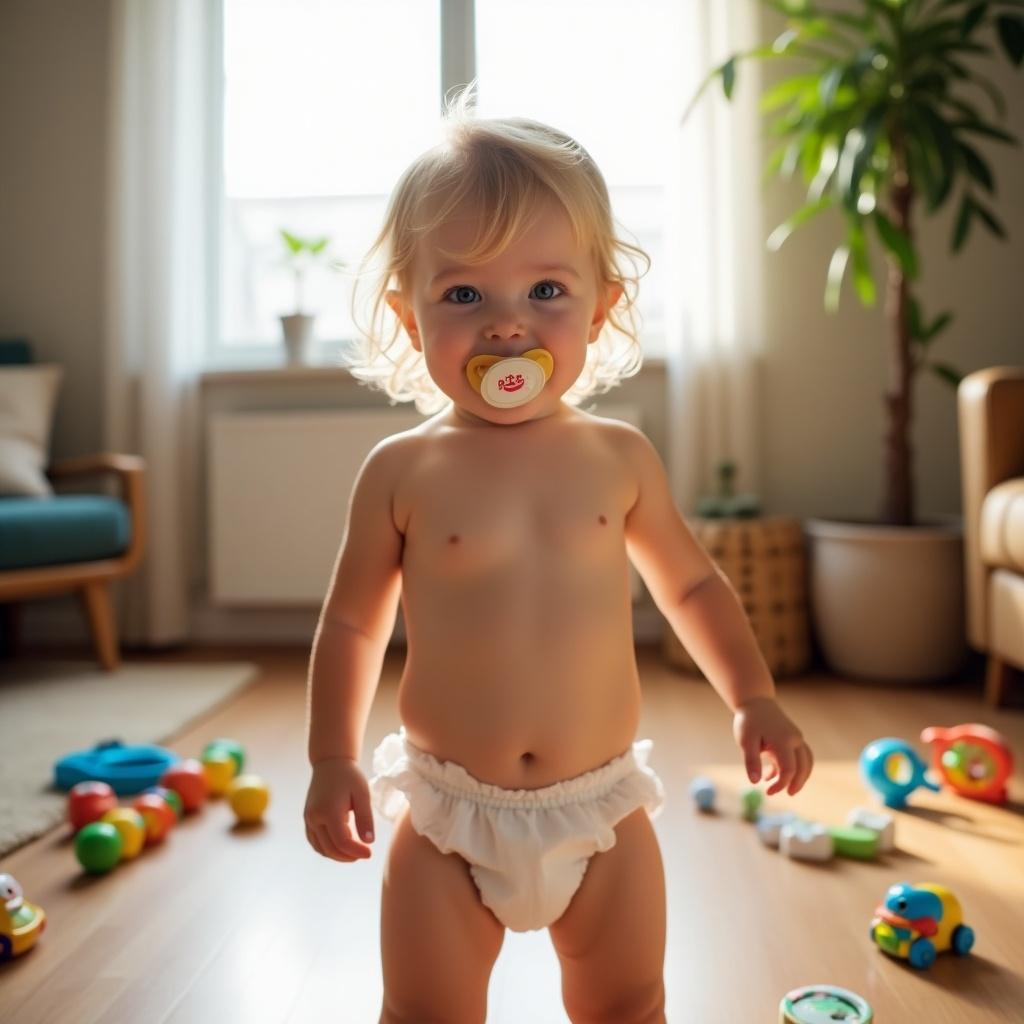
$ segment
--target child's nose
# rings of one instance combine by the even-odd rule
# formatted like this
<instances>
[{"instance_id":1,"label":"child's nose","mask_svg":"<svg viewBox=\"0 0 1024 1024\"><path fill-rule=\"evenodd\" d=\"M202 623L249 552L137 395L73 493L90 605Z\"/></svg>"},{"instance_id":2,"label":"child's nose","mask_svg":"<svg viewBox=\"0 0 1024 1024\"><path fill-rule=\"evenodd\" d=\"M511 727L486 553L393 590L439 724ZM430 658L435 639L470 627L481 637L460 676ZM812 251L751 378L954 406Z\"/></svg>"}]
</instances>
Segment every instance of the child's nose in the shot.
<instances>
[{"instance_id":1,"label":"child's nose","mask_svg":"<svg viewBox=\"0 0 1024 1024\"><path fill-rule=\"evenodd\" d=\"M512 317L504 317L491 320L489 325L485 329L485 335L489 341L498 341L520 339L524 333L524 327L519 319Z\"/></svg>"}]
</instances>

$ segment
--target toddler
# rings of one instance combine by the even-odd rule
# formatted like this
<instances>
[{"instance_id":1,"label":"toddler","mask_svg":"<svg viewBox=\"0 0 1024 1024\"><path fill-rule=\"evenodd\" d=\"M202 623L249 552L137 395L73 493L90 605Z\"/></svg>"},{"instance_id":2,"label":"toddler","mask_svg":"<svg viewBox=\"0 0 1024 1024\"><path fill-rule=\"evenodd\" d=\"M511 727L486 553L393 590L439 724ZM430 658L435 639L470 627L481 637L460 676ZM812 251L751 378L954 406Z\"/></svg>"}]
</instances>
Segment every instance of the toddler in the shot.
<instances>
[{"instance_id":1,"label":"toddler","mask_svg":"<svg viewBox=\"0 0 1024 1024\"><path fill-rule=\"evenodd\" d=\"M622 260L645 254L616 236L604 179L584 148L560 131L528 119L477 119L462 94L446 113L446 140L417 159L399 179L372 253L383 257L367 356L356 374L432 415L419 426L378 443L363 463L351 497L345 533L315 637L310 667L309 748L312 773L305 810L306 836L316 852L344 863L371 856L372 807L394 823L382 889L381 936L384 997L380 1022L484 1022L489 978L506 930L548 929L559 960L565 1009L573 1022L664 1022L665 883L661 855L651 821L663 804L662 783L649 765L651 740L636 740L641 696L633 645L628 561L637 567L659 609L734 714L734 734L753 782L767 756L769 793L799 791L812 769L811 751L775 699L773 683L734 591L688 530L673 502L662 461L644 433L580 410L579 401L637 370L640 355L632 315L636 284ZM398 696L401 727L374 750L370 780L359 769L364 731L400 596L409 643Z\"/></svg>"}]
</instances>

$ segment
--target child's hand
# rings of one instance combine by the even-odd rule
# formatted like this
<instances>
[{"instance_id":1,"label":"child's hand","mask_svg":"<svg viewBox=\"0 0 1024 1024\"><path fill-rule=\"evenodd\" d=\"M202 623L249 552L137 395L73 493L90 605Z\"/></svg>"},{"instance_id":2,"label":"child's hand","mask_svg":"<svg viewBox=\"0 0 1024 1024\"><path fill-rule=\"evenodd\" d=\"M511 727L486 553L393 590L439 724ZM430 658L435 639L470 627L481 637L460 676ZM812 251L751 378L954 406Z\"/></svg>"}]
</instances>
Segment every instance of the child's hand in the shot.
<instances>
[{"instance_id":1,"label":"child's hand","mask_svg":"<svg viewBox=\"0 0 1024 1024\"><path fill-rule=\"evenodd\" d=\"M752 784L760 781L762 771L761 754L765 751L775 766L767 780L769 787L766 794L772 795L786 788L789 795L794 795L803 787L812 770L813 756L800 731L784 712L774 698L758 697L745 702L738 707L734 716L733 730L735 739L744 754L748 776Z\"/></svg>"},{"instance_id":2,"label":"child's hand","mask_svg":"<svg viewBox=\"0 0 1024 1024\"><path fill-rule=\"evenodd\" d=\"M355 761L350 758L337 757L323 760L314 764L304 812L307 839L314 850L326 857L344 862L371 857L371 849L351 836L348 821L350 811L354 813L357 834L371 842L373 837L373 823L368 782Z\"/></svg>"}]
</instances>

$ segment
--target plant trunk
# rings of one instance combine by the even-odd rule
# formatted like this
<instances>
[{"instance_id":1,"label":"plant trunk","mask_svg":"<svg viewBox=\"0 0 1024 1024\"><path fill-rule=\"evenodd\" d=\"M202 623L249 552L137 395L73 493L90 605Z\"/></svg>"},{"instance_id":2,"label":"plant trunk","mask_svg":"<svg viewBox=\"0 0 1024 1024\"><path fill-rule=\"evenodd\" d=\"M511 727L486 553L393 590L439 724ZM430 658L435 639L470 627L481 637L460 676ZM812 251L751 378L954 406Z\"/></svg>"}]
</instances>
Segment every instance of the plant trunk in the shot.
<instances>
[{"instance_id":1,"label":"plant trunk","mask_svg":"<svg viewBox=\"0 0 1024 1024\"><path fill-rule=\"evenodd\" d=\"M914 369L911 345L907 280L899 260L890 255L888 276L887 315L890 325L890 345L887 389L884 400L887 413L886 452L886 481L880 519L888 525L909 526L914 524L914 503L910 433L912 418L912 386ZM897 170L891 192L893 222L908 238L912 238L910 217L913 189L905 170L906 165L902 152L897 158Z\"/></svg>"}]
</instances>

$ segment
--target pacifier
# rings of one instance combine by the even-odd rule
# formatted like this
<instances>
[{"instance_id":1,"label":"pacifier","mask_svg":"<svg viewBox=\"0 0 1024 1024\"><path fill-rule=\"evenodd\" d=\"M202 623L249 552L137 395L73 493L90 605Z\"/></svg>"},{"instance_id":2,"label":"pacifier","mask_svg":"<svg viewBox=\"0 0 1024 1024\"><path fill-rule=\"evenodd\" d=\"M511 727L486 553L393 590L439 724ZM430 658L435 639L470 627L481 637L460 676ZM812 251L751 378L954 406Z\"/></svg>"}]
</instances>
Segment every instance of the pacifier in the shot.
<instances>
[{"instance_id":1,"label":"pacifier","mask_svg":"<svg viewBox=\"0 0 1024 1024\"><path fill-rule=\"evenodd\" d=\"M466 366L466 374L470 384L491 405L498 408L513 408L527 403L540 393L553 371L553 356L544 348L535 348L515 357L504 357L486 354L473 357Z\"/></svg>"}]
</instances>

